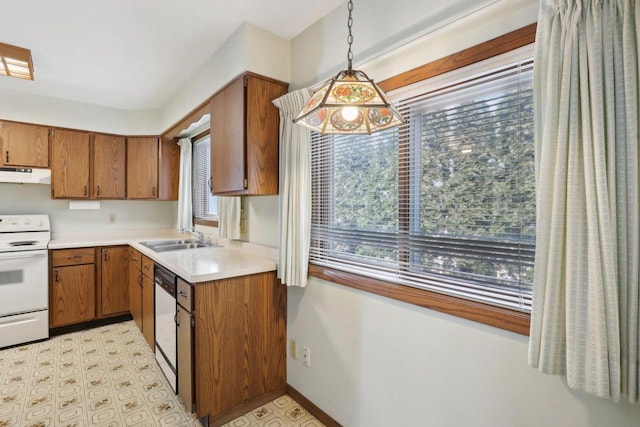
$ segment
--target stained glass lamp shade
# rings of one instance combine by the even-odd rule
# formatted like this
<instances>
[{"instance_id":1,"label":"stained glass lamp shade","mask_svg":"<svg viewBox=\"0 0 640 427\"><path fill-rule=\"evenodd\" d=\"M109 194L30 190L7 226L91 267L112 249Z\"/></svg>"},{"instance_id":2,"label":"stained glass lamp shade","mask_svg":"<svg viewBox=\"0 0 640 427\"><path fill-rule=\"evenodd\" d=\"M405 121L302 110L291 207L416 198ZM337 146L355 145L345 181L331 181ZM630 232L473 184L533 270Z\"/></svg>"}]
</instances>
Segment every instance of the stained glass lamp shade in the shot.
<instances>
[{"instance_id":1,"label":"stained glass lamp shade","mask_svg":"<svg viewBox=\"0 0 640 427\"><path fill-rule=\"evenodd\" d=\"M332 78L323 83L315 92L294 121L311 129L324 134L369 134L405 123L403 119L387 97L367 75L361 71L348 69L342 71Z\"/></svg>"}]
</instances>

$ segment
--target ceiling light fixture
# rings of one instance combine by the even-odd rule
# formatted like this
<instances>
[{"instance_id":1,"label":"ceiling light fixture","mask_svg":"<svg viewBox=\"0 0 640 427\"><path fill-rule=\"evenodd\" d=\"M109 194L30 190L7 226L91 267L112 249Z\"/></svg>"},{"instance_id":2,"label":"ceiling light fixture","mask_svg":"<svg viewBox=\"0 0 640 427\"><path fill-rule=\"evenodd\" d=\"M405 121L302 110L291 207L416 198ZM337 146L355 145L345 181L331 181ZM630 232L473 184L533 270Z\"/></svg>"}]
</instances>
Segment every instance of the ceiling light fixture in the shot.
<instances>
[{"instance_id":1,"label":"ceiling light fixture","mask_svg":"<svg viewBox=\"0 0 640 427\"><path fill-rule=\"evenodd\" d=\"M313 94L309 101L295 119L293 123L298 123L323 134L369 134L406 123L386 95L364 72L352 69L352 62L353 56L351 46L353 42L352 27L353 1L348 0L348 18L347 22L348 30L348 50L347 54L348 68L339 72L336 76L316 86L309 89Z\"/></svg>"},{"instance_id":2,"label":"ceiling light fixture","mask_svg":"<svg viewBox=\"0 0 640 427\"><path fill-rule=\"evenodd\" d=\"M34 69L30 50L2 43L0 43L0 75L18 78L28 80L34 80Z\"/></svg>"}]
</instances>

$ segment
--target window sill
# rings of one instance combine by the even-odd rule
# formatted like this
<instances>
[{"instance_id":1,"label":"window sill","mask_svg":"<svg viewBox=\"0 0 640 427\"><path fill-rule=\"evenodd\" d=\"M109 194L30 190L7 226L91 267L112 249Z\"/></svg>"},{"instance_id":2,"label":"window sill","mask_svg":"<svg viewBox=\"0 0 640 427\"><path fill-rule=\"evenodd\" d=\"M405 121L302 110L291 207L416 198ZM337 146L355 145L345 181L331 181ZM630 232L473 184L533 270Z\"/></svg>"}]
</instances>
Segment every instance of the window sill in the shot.
<instances>
[{"instance_id":1,"label":"window sill","mask_svg":"<svg viewBox=\"0 0 640 427\"><path fill-rule=\"evenodd\" d=\"M529 314L458 298L429 291L396 284L311 264L309 264L309 275L318 278L328 281L419 306L488 325L529 336L530 318Z\"/></svg>"},{"instance_id":2,"label":"window sill","mask_svg":"<svg viewBox=\"0 0 640 427\"><path fill-rule=\"evenodd\" d=\"M207 220L199 218L194 218L193 221L194 224L207 226L214 227L218 227L218 221L216 220Z\"/></svg>"}]
</instances>

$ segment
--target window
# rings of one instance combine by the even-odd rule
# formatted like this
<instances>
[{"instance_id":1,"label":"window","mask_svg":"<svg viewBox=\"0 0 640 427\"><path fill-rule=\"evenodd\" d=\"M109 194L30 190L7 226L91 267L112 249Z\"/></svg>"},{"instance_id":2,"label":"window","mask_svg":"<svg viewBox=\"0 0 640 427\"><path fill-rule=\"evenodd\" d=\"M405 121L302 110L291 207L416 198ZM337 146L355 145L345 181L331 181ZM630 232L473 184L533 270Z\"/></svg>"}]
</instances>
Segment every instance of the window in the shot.
<instances>
[{"instance_id":1,"label":"window","mask_svg":"<svg viewBox=\"0 0 640 427\"><path fill-rule=\"evenodd\" d=\"M454 297L526 313L530 311L535 241L534 168L532 79L533 70L532 47L528 46L389 93L409 122L404 126L369 136L332 136L315 134L312 138L312 208L311 263L317 265Z\"/></svg>"},{"instance_id":2,"label":"window","mask_svg":"<svg viewBox=\"0 0 640 427\"><path fill-rule=\"evenodd\" d=\"M207 135L202 138L197 140L193 144L193 212L195 219L199 219L207 221L217 221L218 217L217 196L212 196L208 184L211 176L210 171L210 137Z\"/></svg>"}]
</instances>

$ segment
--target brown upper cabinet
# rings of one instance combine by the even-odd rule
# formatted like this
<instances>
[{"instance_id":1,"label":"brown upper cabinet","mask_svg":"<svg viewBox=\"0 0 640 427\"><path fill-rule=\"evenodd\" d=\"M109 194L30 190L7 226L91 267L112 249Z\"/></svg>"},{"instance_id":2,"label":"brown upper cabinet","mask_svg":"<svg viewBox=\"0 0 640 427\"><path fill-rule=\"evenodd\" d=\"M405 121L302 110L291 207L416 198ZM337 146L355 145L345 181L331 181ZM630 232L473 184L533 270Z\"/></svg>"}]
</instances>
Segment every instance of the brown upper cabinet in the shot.
<instances>
[{"instance_id":1,"label":"brown upper cabinet","mask_svg":"<svg viewBox=\"0 0 640 427\"><path fill-rule=\"evenodd\" d=\"M51 132L50 146L52 179L51 180L51 190L52 198L89 198L89 172L90 164L89 160L90 152L90 142L89 133L77 131L54 129Z\"/></svg>"},{"instance_id":2,"label":"brown upper cabinet","mask_svg":"<svg viewBox=\"0 0 640 427\"><path fill-rule=\"evenodd\" d=\"M159 191L158 198L161 200L178 200L179 173L180 155L180 150L178 144L172 140L161 140L160 143L159 178L158 176Z\"/></svg>"},{"instance_id":3,"label":"brown upper cabinet","mask_svg":"<svg viewBox=\"0 0 640 427\"><path fill-rule=\"evenodd\" d=\"M159 138L155 137L129 137L127 140L127 199L158 199L158 194Z\"/></svg>"},{"instance_id":4,"label":"brown upper cabinet","mask_svg":"<svg viewBox=\"0 0 640 427\"><path fill-rule=\"evenodd\" d=\"M233 81L213 96L210 103L211 119L211 183L212 193L218 195L278 195L278 157L279 113L272 101L287 92L288 84L250 73L246 73Z\"/></svg>"},{"instance_id":5,"label":"brown upper cabinet","mask_svg":"<svg viewBox=\"0 0 640 427\"><path fill-rule=\"evenodd\" d=\"M0 165L49 168L49 127L2 121L0 124L0 145L2 153L0 160Z\"/></svg>"},{"instance_id":6,"label":"brown upper cabinet","mask_svg":"<svg viewBox=\"0 0 640 427\"><path fill-rule=\"evenodd\" d=\"M124 137L110 135L96 134L93 141L92 172L93 180L91 193L91 197L97 199L125 199L125 172L126 146Z\"/></svg>"}]
</instances>

